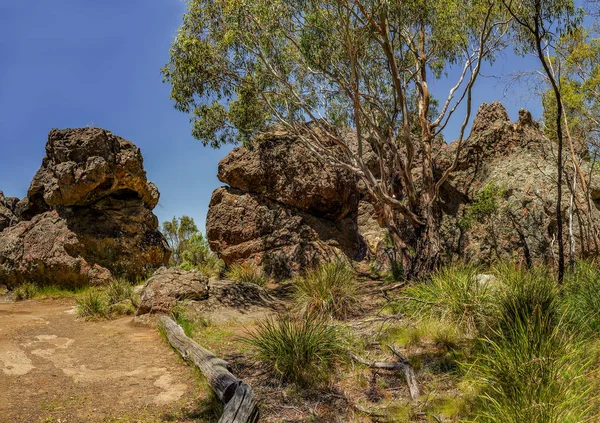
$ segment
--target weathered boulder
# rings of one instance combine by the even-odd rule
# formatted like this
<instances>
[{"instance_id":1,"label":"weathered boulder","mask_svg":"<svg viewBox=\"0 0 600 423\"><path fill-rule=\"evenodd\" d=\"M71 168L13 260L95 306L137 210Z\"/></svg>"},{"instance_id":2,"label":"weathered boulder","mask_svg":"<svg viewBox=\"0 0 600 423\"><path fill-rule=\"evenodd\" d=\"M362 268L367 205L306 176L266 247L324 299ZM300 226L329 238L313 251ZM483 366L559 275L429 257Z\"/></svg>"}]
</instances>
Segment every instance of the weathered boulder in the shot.
<instances>
[{"instance_id":1,"label":"weathered boulder","mask_svg":"<svg viewBox=\"0 0 600 423\"><path fill-rule=\"evenodd\" d=\"M336 221L326 220L305 212L265 198L257 194L247 193L233 188L223 187L214 191L209 207L206 224L207 234L211 247L227 264L249 260L264 267L265 271L283 277L298 273L308 266L325 259L332 258L343 254L351 258L359 258L363 247L356 228L356 221L350 217Z\"/></svg>"},{"instance_id":2,"label":"weathered boulder","mask_svg":"<svg viewBox=\"0 0 600 423\"><path fill-rule=\"evenodd\" d=\"M140 150L134 144L100 128L53 130L49 133L45 157L29 188L27 197L13 206L13 214L24 222L0 232L0 284L5 278L10 286L25 280L36 282L73 285L94 283L94 277L87 269L109 269L100 273L105 278L106 272L133 279L141 278L168 262L170 252L162 234L158 230L158 220L152 212L160 197L155 185L147 181ZM68 241L64 246L52 247L51 239L40 233L42 228ZM32 256L26 253L28 248L35 252Z\"/></svg>"},{"instance_id":3,"label":"weathered boulder","mask_svg":"<svg viewBox=\"0 0 600 423\"><path fill-rule=\"evenodd\" d=\"M359 196L355 177L351 172L325 165L320 161L302 144L287 136L285 132L274 132L254 142L251 148L241 147L236 148L219 163L218 178L229 186L248 193L257 194L265 198L309 213L324 218L334 220L342 219L356 212Z\"/></svg>"},{"instance_id":4,"label":"weathered boulder","mask_svg":"<svg viewBox=\"0 0 600 423\"><path fill-rule=\"evenodd\" d=\"M17 223L18 222L18 218L15 212L18 201L18 198L14 197L5 197L3 192L0 190L0 232L4 229Z\"/></svg>"},{"instance_id":5,"label":"weathered boulder","mask_svg":"<svg viewBox=\"0 0 600 423\"><path fill-rule=\"evenodd\" d=\"M209 295L208 280L206 276L194 271L187 271L177 268L161 268L154 273L147 281L142 289L140 299L140 304L136 314L141 315L149 313L169 313L178 302L185 300L202 300L207 299Z\"/></svg>"},{"instance_id":6,"label":"weathered boulder","mask_svg":"<svg viewBox=\"0 0 600 423\"><path fill-rule=\"evenodd\" d=\"M110 272L97 264L91 264L81 257L81 244L76 234L69 229L66 221L60 217L56 211L50 211L37 216L30 221L25 221L3 231L0 237L0 282L10 288L32 280L41 285L58 283L65 286L77 287L87 285L102 284L110 280L112 276Z\"/></svg>"}]
</instances>

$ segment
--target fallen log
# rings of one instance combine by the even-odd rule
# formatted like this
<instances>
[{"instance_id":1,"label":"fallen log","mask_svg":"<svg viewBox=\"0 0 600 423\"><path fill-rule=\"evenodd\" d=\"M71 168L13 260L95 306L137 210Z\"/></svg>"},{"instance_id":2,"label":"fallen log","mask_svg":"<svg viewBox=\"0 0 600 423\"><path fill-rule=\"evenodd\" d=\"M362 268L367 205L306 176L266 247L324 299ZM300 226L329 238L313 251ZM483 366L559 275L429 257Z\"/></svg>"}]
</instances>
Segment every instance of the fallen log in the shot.
<instances>
[{"instance_id":1,"label":"fallen log","mask_svg":"<svg viewBox=\"0 0 600 423\"><path fill-rule=\"evenodd\" d=\"M256 423L259 419L259 411L250 386L232 374L227 362L217 357L211 352L201 346L185 335L184 330L170 318L162 315L159 321L164 329L170 344L179 352L183 359L195 365L203 374L218 398L224 405L224 411L218 423Z\"/></svg>"}]
</instances>

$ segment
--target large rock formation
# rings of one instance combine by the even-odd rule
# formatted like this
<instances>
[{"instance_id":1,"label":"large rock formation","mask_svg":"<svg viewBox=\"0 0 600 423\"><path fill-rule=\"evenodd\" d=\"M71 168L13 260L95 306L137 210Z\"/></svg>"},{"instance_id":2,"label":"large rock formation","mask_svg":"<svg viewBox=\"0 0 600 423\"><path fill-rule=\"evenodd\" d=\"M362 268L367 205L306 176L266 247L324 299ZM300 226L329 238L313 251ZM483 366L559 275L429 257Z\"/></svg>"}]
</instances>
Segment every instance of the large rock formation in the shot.
<instances>
[{"instance_id":1,"label":"large rock formation","mask_svg":"<svg viewBox=\"0 0 600 423\"><path fill-rule=\"evenodd\" d=\"M444 237L449 251L454 255L477 262L491 262L497 259L514 259L532 263L555 260L557 252L557 230L556 217L557 189L556 146L544 134L539 124L533 120L529 112L520 110L518 122L512 123L502 105L498 102L481 106L474 122L471 135L463 147L459 167L450 180L450 184L459 195L454 195L447 201ZM600 214L594 200L590 205L581 190L577 189L573 198L574 210L573 227L576 255L581 257L596 255L599 251L593 227L600 228ZM565 246L569 246L568 231L568 221L573 173L569 148L565 147L564 156L568 177L564 178L562 208L565 220L564 235ZM590 188L592 201L600 194L600 176L584 153L579 159ZM446 156L448 161L455 155L456 143L449 145ZM581 182L577 181L577 186L581 188Z\"/></svg>"},{"instance_id":2,"label":"large rock formation","mask_svg":"<svg viewBox=\"0 0 600 423\"><path fill-rule=\"evenodd\" d=\"M351 259L381 258L387 231L381 227L381 220L361 186L351 174L322 164L307 149L284 133L275 131L269 137L256 141L250 149L242 147L233 150L219 165L219 179L230 186L215 190L209 207L207 232L211 247L227 262L253 260L279 275L299 272L313 262L342 253ZM518 122L512 123L504 107L496 102L481 105L473 124L471 135L463 144L456 170L442 187L443 233L446 260L461 258L488 263L498 259L516 259L528 262L551 261L556 255L556 148L527 111L520 111ZM590 179L591 205L579 190L574 196L573 228L576 254L583 257L597 254L599 240L593 227L600 228L600 177L585 153L579 149L583 172ZM448 167L455 157L458 143L443 145L436 164L439 171ZM572 177L564 180L562 209L568 224ZM565 163L570 159L570 151L565 148ZM565 225L565 246L569 228ZM352 145L352 133L347 140Z\"/></svg>"},{"instance_id":3,"label":"large rock formation","mask_svg":"<svg viewBox=\"0 0 600 423\"><path fill-rule=\"evenodd\" d=\"M235 149L219 163L218 178L230 186L217 189L213 194L206 222L207 234L211 247L228 264L238 261L250 260L265 267L266 271L279 276L289 276L318 261L338 255L343 255L355 259L361 259L364 254L364 247L356 229L356 222L359 194L355 177L347 171L322 165L304 146L285 134L272 133L269 137L256 141L251 148L241 147Z\"/></svg>"},{"instance_id":4,"label":"large rock formation","mask_svg":"<svg viewBox=\"0 0 600 423\"><path fill-rule=\"evenodd\" d=\"M158 230L158 221L151 211L158 202L159 194L155 185L147 181L140 150L132 143L98 127L81 129L52 130L49 134L45 157L29 188L27 197L16 204L11 200L13 215L22 221L18 223L14 220L0 234L0 282L10 287L26 281L67 285L79 285L102 282L116 275L132 278L141 278L154 269L168 263L169 253L166 242Z\"/></svg>"}]
</instances>

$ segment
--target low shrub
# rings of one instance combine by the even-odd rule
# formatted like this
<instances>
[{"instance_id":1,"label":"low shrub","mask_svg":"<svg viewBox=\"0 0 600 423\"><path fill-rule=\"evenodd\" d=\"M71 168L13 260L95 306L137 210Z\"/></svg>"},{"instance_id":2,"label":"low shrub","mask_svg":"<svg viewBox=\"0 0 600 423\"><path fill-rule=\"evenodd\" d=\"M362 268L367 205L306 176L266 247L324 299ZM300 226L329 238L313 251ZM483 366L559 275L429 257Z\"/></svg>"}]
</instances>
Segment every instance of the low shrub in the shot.
<instances>
[{"instance_id":1,"label":"low shrub","mask_svg":"<svg viewBox=\"0 0 600 423\"><path fill-rule=\"evenodd\" d=\"M106 286L102 288L93 288L81 295L76 301L78 313L79 316L87 319L114 318L124 315L129 315L134 314L139 304L139 296L134 293L133 286L129 281L120 278L112 281Z\"/></svg>"},{"instance_id":2,"label":"low shrub","mask_svg":"<svg viewBox=\"0 0 600 423\"><path fill-rule=\"evenodd\" d=\"M289 382L305 387L327 381L332 372L331 366L342 357L343 349L343 343L335 328L322 318L315 316L307 316L299 318L288 315L284 315L277 318L269 318L258 323L258 329L243 340L255 349L257 359L283 381Z\"/></svg>"},{"instance_id":3,"label":"low shrub","mask_svg":"<svg viewBox=\"0 0 600 423\"><path fill-rule=\"evenodd\" d=\"M304 314L328 315L341 320L354 313L359 306L358 295L358 286L355 273L351 266L343 260L339 259L334 261L322 263L296 282L296 303L300 310Z\"/></svg>"},{"instance_id":4,"label":"low shrub","mask_svg":"<svg viewBox=\"0 0 600 423\"><path fill-rule=\"evenodd\" d=\"M262 286L266 285L267 279L263 273L262 269L253 263L249 262L245 262L240 264L236 263L231 265L227 270L225 274L228 279L238 282L253 283L257 285Z\"/></svg>"}]
</instances>

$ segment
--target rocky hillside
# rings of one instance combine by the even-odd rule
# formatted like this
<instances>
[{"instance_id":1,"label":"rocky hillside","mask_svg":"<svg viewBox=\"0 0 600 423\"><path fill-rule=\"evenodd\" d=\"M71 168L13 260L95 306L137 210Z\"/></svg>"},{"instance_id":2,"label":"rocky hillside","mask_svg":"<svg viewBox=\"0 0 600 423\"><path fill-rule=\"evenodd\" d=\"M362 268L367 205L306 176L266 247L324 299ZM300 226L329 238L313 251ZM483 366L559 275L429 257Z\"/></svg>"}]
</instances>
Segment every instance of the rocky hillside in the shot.
<instances>
[{"instance_id":1,"label":"rocky hillside","mask_svg":"<svg viewBox=\"0 0 600 423\"><path fill-rule=\"evenodd\" d=\"M386 230L379 225L375 209L362 192L361 186L351 174L322 164L285 132L274 132L254 142L252 148L238 147L219 163L218 178L229 186L217 189L213 194L207 220L207 234L212 248L228 263L250 260L265 266L266 270L283 277L297 272L314 262L341 254L355 260L382 258ZM552 261L556 250L556 223L554 214L556 199L555 149L528 111L521 110L517 123L511 122L504 107L497 102L480 106L471 133L461 149L458 168L442 190L444 221L443 229L447 260L459 257L488 264L498 258L510 258L527 262ZM580 191L574 196L574 228L577 256L596 255L598 247L590 222L598 226L600 215L595 202L590 206ZM586 155L581 153L582 169L588 177L592 199L600 199L600 179ZM446 168L456 155L457 142L443 148L437 160L440 169ZM563 205L564 215L568 216L572 180L565 178Z\"/></svg>"},{"instance_id":2,"label":"rocky hillside","mask_svg":"<svg viewBox=\"0 0 600 423\"><path fill-rule=\"evenodd\" d=\"M26 281L76 286L102 283L114 276L141 278L154 269L168 263L170 253L166 242L158 229L158 220L152 211L158 202L159 192L155 185L147 181L140 150L131 142L98 128L53 130L49 133L45 156L41 166L32 181L26 198L19 200L0 196L0 283L11 287Z\"/></svg>"}]
</instances>

